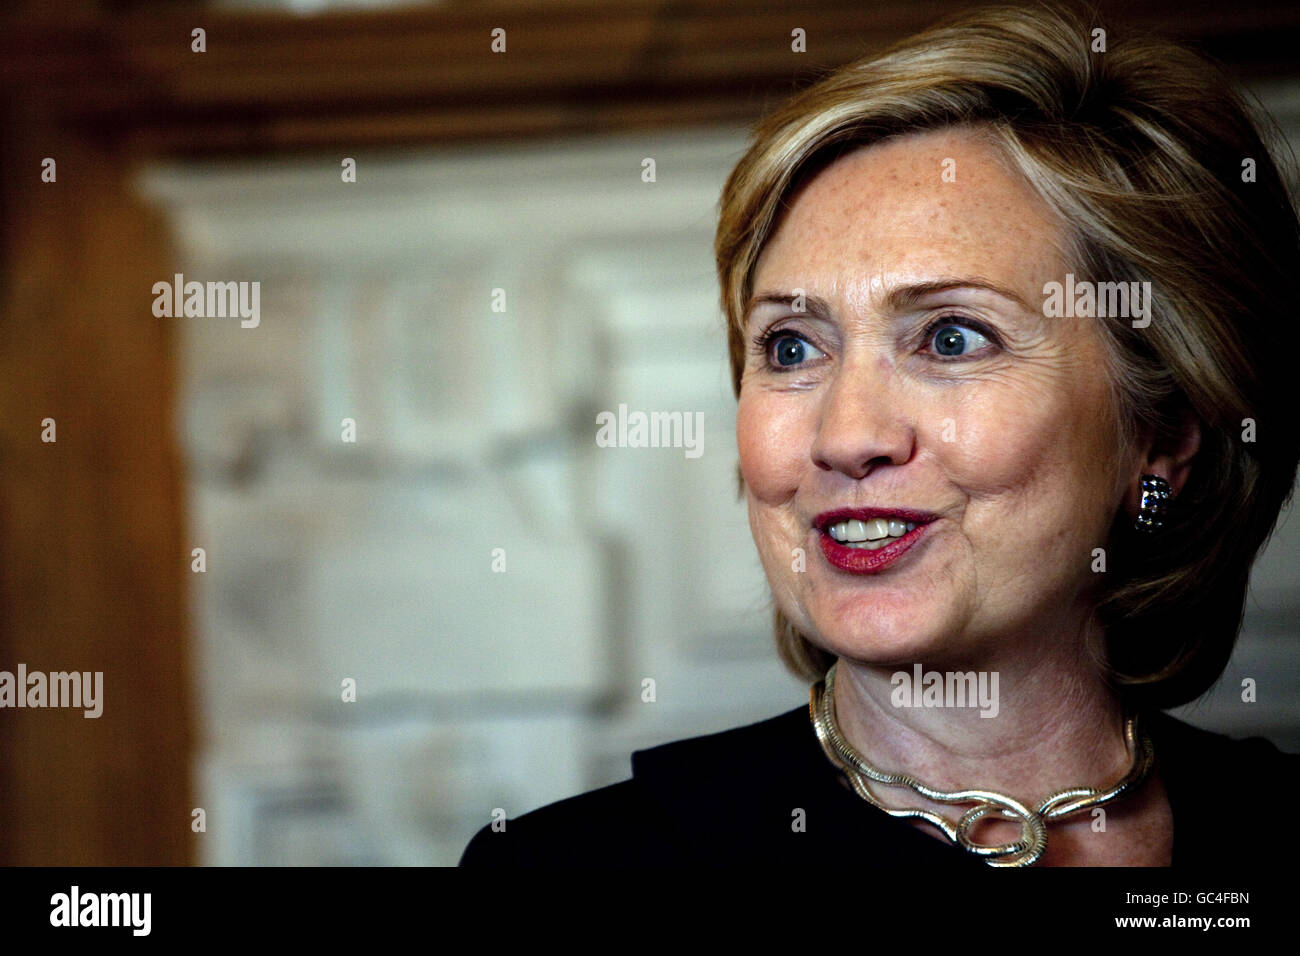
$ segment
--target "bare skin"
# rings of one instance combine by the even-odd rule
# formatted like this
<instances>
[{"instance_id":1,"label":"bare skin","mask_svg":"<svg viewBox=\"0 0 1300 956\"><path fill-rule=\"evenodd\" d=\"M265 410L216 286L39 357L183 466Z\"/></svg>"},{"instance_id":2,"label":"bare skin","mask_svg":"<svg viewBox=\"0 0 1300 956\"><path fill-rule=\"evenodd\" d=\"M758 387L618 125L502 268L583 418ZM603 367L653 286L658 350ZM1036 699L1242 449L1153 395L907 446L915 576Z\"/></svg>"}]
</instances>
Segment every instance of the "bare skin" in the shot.
<instances>
[{"instance_id":1,"label":"bare skin","mask_svg":"<svg viewBox=\"0 0 1300 956\"><path fill-rule=\"evenodd\" d=\"M752 531L776 602L802 634L840 659L835 704L844 735L878 768L911 774L937 789L991 788L1031 805L1068 786L1107 786L1123 776L1132 760L1123 742L1121 705L1085 648L1101 637L1091 616L1094 548L1104 547L1117 514L1137 515L1139 475L1157 473L1181 490L1199 439L1193 423L1175 443L1145 441L1125 454L1117 442L1097 319L1044 317L1044 285L1074 271L1064 255L1065 228L1026 182L1006 166L978 130L950 129L900 137L844 155L803 187L759 260L746 330L749 339L775 334L747 352L737 416L737 434ZM1172 848L1172 816L1158 773L1140 791L1107 807L1103 832L1088 814L1049 826L1049 849L1039 865L1168 865ZM937 514L920 543L877 574L854 574L833 566L822 553L815 517L834 508L895 506ZM997 671L1000 701L996 718L981 717L977 708L904 708L891 703L891 676L917 662L927 670ZM974 835L982 843L1010 842L1020 835L1017 824L985 818ZM890 806L928 806L912 792L876 788ZM928 805L955 820L957 808Z\"/></svg>"}]
</instances>

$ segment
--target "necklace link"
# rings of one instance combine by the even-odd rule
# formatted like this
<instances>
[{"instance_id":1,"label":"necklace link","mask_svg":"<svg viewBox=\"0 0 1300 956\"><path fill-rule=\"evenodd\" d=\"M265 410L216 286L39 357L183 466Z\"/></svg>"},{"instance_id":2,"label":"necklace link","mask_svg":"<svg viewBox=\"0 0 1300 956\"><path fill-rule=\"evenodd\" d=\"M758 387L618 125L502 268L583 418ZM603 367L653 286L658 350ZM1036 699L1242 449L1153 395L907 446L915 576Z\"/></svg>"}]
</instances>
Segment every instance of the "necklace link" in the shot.
<instances>
[{"instance_id":1,"label":"necklace link","mask_svg":"<svg viewBox=\"0 0 1300 956\"><path fill-rule=\"evenodd\" d=\"M920 819L932 824L954 843L994 867L1023 867L1035 864L1047 848L1047 824L1112 801L1142 784L1153 765L1153 749L1148 734L1138 731L1138 714L1127 718L1124 731L1126 747L1134 756L1128 774L1107 790L1079 787L1058 791L1033 809L1006 795L988 790L941 791L923 784L909 775L885 773L874 768L845 739L835 720L833 694L837 662L831 665L824 680L813 685L810 696L810 712L816 735L829 760L846 775L855 792L868 803L894 817ZM942 815L922 808L892 809L881 804L868 787L867 780L888 786L905 787L932 801L950 804L974 803L955 824ZM970 830L990 813L1021 822L1021 839L1011 843L990 846L971 840Z\"/></svg>"}]
</instances>

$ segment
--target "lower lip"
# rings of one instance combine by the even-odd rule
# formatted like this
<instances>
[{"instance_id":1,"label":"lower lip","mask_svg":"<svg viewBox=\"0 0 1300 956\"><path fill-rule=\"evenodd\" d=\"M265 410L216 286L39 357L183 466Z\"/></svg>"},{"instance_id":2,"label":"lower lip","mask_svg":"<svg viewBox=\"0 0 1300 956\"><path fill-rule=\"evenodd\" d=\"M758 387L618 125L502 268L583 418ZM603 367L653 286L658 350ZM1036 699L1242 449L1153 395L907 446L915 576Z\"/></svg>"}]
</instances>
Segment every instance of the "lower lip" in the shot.
<instances>
[{"instance_id":1,"label":"lower lip","mask_svg":"<svg viewBox=\"0 0 1300 956\"><path fill-rule=\"evenodd\" d=\"M831 565L846 572L857 574L871 574L880 572L912 548L925 534L929 526L929 523L917 526L906 534L875 550L848 547L836 541L825 531L819 533L822 552Z\"/></svg>"}]
</instances>

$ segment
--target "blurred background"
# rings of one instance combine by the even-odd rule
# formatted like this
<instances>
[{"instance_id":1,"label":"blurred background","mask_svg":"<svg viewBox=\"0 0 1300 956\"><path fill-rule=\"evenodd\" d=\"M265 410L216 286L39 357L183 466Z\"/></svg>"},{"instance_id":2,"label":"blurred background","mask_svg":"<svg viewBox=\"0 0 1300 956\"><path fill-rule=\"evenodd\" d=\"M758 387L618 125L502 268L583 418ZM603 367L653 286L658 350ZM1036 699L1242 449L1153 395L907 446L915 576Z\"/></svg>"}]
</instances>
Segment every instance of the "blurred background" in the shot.
<instances>
[{"instance_id":1,"label":"blurred background","mask_svg":"<svg viewBox=\"0 0 1300 956\"><path fill-rule=\"evenodd\" d=\"M970 5L956 2L491 0L487 2L18 0L0 13L0 307L0 669L104 671L104 716L54 710L0 710L0 862L8 864L450 864L497 807L511 815L628 776L631 750L762 719L806 703L807 687L781 670L771 641L767 590L735 489L734 413L710 249L718 194L755 118L814 77ZM1218 688L1179 715L1199 725L1300 750L1300 527L1286 522L1257 570L1240 648ZM1187 40L1225 62L1300 146L1300 12L1293 3L1182 3L1123 4L1133 26ZM703 415L702 449L596 447L595 415L620 408ZM260 314L255 328L234 317L156 316L154 283L259 282ZM1240 701L1242 678L1258 680L1258 702ZM57 442L41 441L44 419L56 420Z\"/></svg>"}]
</instances>

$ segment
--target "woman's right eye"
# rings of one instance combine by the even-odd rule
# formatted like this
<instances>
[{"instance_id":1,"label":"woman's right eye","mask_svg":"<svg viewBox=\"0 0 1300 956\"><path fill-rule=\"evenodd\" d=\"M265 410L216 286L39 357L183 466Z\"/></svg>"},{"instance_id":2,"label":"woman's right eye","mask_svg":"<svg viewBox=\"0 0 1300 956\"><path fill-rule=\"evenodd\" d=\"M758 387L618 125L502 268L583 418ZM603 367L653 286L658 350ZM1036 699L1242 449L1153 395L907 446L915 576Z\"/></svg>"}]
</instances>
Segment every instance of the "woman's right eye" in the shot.
<instances>
[{"instance_id":1,"label":"woman's right eye","mask_svg":"<svg viewBox=\"0 0 1300 956\"><path fill-rule=\"evenodd\" d=\"M787 369L795 367L806 361L819 357L824 354L800 335L789 332L776 332L768 337L767 352L769 363L776 369Z\"/></svg>"}]
</instances>

